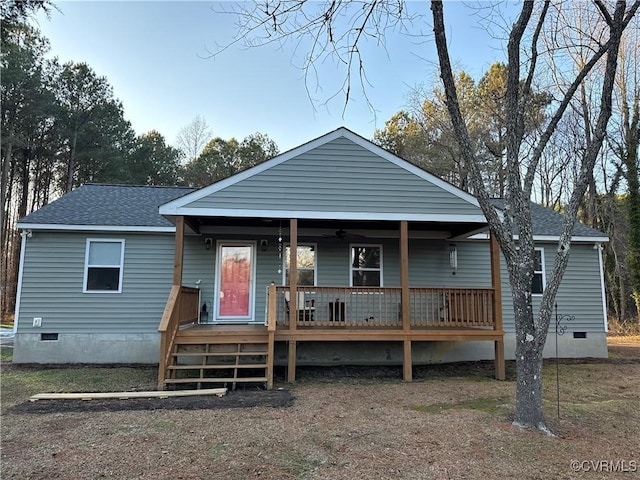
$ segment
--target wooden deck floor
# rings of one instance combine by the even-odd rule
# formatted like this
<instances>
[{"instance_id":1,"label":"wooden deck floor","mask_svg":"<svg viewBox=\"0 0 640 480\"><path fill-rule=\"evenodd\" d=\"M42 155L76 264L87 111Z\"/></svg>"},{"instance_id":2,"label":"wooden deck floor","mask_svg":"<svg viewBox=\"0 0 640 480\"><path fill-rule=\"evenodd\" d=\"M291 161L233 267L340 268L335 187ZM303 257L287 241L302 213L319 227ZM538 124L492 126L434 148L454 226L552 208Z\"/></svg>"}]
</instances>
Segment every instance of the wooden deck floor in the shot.
<instances>
[{"instance_id":1,"label":"wooden deck floor","mask_svg":"<svg viewBox=\"0 0 640 480\"><path fill-rule=\"evenodd\" d=\"M489 328L475 327L413 327L408 331L400 328L388 327L344 327L339 325L330 327L299 327L293 330L286 328L278 328L275 333L276 341L394 341L410 340L415 341L453 341L476 340L502 340L503 332ZM180 330L180 337L187 336L191 337L215 335L228 336L267 335L267 327L261 324L198 324Z\"/></svg>"}]
</instances>

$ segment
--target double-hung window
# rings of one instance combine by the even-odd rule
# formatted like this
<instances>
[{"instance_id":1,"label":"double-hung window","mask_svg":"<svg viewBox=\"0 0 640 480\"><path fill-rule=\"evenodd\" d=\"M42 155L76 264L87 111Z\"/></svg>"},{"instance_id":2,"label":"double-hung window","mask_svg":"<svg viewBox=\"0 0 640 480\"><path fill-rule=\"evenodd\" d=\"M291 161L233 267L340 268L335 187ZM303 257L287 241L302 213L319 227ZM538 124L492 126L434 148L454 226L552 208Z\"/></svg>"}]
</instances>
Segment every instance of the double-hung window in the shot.
<instances>
[{"instance_id":1,"label":"double-hung window","mask_svg":"<svg viewBox=\"0 0 640 480\"><path fill-rule=\"evenodd\" d=\"M86 244L84 277L83 292L88 293L121 293L122 289L124 250L125 243L124 239L87 239Z\"/></svg>"},{"instance_id":2,"label":"double-hung window","mask_svg":"<svg viewBox=\"0 0 640 480\"><path fill-rule=\"evenodd\" d=\"M316 284L317 272L316 245L308 244L299 244L297 248L297 257L298 285L303 286L315 286ZM285 246L284 265L284 271L285 273L284 284L289 286L290 258L291 246Z\"/></svg>"},{"instance_id":3,"label":"double-hung window","mask_svg":"<svg viewBox=\"0 0 640 480\"><path fill-rule=\"evenodd\" d=\"M534 253L534 273L532 283L532 294L542 294L546 283L545 275L544 256L544 248L535 248Z\"/></svg>"},{"instance_id":4,"label":"double-hung window","mask_svg":"<svg viewBox=\"0 0 640 480\"><path fill-rule=\"evenodd\" d=\"M351 286L383 286L382 263L382 245L351 244L350 280Z\"/></svg>"}]
</instances>

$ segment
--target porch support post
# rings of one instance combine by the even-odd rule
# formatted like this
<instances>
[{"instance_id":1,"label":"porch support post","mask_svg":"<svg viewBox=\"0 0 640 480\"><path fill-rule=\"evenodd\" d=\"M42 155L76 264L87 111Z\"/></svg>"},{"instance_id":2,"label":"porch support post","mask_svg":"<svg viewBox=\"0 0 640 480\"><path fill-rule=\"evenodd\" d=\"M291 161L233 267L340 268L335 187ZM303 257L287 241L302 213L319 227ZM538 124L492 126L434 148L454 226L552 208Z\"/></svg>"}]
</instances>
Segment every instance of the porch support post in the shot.
<instances>
[{"instance_id":1,"label":"porch support post","mask_svg":"<svg viewBox=\"0 0 640 480\"><path fill-rule=\"evenodd\" d=\"M297 327L298 313L298 307L297 303L298 299L297 288L298 274L297 265L298 223L296 218L290 220L290 234L289 279L289 331L296 331ZM296 377L296 367L297 343L295 338L289 341L288 350L287 382L294 382Z\"/></svg>"},{"instance_id":2,"label":"porch support post","mask_svg":"<svg viewBox=\"0 0 640 480\"><path fill-rule=\"evenodd\" d=\"M289 268L289 284L290 288L289 303L289 326L290 330L296 330L298 317L298 307L297 303L298 299L297 290L298 275L297 264L297 235L298 237L297 219L290 219L290 245Z\"/></svg>"},{"instance_id":3,"label":"porch support post","mask_svg":"<svg viewBox=\"0 0 640 480\"><path fill-rule=\"evenodd\" d=\"M176 219L175 244L174 256L173 285L182 286L183 268L184 237L184 216L178 216Z\"/></svg>"},{"instance_id":4,"label":"porch support post","mask_svg":"<svg viewBox=\"0 0 640 480\"><path fill-rule=\"evenodd\" d=\"M501 338L494 342L495 357L495 378L501 380L505 380L505 362L502 305L501 280L500 267L500 252L498 244L494 234L490 232L490 247L491 269L491 279L493 291L493 312L494 330L501 332Z\"/></svg>"},{"instance_id":5,"label":"porch support post","mask_svg":"<svg viewBox=\"0 0 640 480\"><path fill-rule=\"evenodd\" d=\"M297 345L297 341L292 339L288 343L288 357L287 380L290 383L295 382L296 378L296 367Z\"/></svg>"},{"instance_id":6,"label":"porch support post","mask_svg":"<svg viewBox=\"0 0 640 480\"><path fill-rule=\"evenodd\" d=\"M403 380L406 382L412 382L412 345L410 339L405 339L403 343Z\"/></svg>"},{"instance_id":7,"label":"porch support post","mask_svg":"<svg viewBox=\"0 0 640 480\"><path fill-rule=\"evenodd\" d=\"M401 307L402 327L404 332L409 333L411 329L410 308L409 268L408 228L408 223L405 219L400 222L400 274L401 296ZM403 380L407 382L412 382L412 347L410 337L405 337L403 344Z\"/></svg>"},{"instance_id":8,"label":"porch support post","mask_svg":"<svg viewBox=\"0 0 640 480\"><path fill-rule=\"evenodd\" d=\"M277 310L276 286L275 282L271 282L268 288L268 298L267 321L268 340L267 349L267 389L271 390L273 387L274 349L276 325L276 308Z\"/></svg>"},{"instance_id":9,"label":"porch support post","mask_svg":"<svg viewBox=\"0 0 640 480\"><path fill-rule=\"evenodd\" d=\"M400 222L400 274L401 296L401 310L403 331L410 331L410 300L409 277L409 261L408 238L408 223L405 219Z\"/></svg>"}]
</instances>

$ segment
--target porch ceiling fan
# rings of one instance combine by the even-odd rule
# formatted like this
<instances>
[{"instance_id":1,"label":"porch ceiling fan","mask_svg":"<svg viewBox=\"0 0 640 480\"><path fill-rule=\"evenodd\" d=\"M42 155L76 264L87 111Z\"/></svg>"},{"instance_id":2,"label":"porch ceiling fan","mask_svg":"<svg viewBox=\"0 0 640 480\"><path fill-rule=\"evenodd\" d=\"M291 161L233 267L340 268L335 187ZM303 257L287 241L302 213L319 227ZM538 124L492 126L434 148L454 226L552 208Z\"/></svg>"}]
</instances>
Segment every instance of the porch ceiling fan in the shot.
<instances>
[{"instance_id":1,"label":"porch ceiling fan","mask_svg":"<svg viewBox=\"0 0 640 480\"><path fill-rule=\"evenodd\" d=\"M334 234L326 234L321 236L328 238L336 238L340 240L350 240L366 238L365 236L361 234L351 233L340 227Z\"/></svg>"}]
</instances>

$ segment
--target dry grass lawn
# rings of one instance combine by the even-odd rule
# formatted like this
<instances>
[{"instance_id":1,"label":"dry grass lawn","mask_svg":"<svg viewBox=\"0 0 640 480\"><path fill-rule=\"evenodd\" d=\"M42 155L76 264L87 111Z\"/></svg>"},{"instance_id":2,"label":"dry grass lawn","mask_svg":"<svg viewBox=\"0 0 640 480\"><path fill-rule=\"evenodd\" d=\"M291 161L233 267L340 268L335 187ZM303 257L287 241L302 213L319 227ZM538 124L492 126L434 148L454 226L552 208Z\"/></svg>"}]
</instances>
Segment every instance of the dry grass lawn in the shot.
<instances>
[{"instance_id":1,"label":"dry grass lawn","mask_svg":"<svg viewBox=\"0 0 640 480\"><path fill-rule=\"evenodd\" d=\"M154 369L25 369L5 365L2 376L1 479L373 479L511 479L638 478L640 470L640 340L612 347L609 361L565 362L560 365L561 393L561 419L556 417L555 363L545 366L545 404L549 423L557 434L554 438L511 426L514 399L513 365L509 366L507 382L491 379L491 364L466 364L416 368L416 382L402 383L399 369L355 369L301 370L297 385L279 384L290 390L295 399L292 406L212 409L20 414L7 407L23 403L31 394L46 391L73 391L106 390L119 384L121 390L151 388L155 379Z\"/></svg>"}]
</instances>

